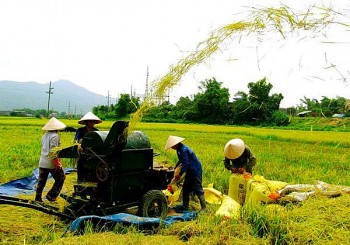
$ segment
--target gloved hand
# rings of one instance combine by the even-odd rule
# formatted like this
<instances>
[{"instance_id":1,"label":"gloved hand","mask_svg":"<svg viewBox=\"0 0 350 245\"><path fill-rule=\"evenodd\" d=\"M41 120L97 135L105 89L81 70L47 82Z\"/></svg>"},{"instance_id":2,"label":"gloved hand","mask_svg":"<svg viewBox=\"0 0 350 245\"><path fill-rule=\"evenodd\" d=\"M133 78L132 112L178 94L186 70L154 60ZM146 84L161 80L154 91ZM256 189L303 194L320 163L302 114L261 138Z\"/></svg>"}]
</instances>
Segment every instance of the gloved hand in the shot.
<instances>
[{"instance_id":1,"label":"gloved hand","mask_svg":"<svg viewBox=\"0 0 350 245\"><path fill-rule=\"evenodd\" d=\"M240 168L239 167L238 172L242 174L246 172L246 169L244 168Z\"/></svg>"},{"instance_id":2,"label":"gloved hand","mask_svg":"<svg viewBox=\"0 0 350 245\"><path fill-rule=\"evenodd\" d=\"M238 173L238 168L232 167L231 172L234 173Z\"/></svg>"},{"instance_id":3,"label":"gloved hand","mask_svg":"<svg viewBox=\"0 0 350 245\"><path fill-rule=\"evenodd\" d=\"M169 185L168 184L167 189L172 195L174 192L174 191L171 185Z\"/></svg>"},{"instance_id":4,"label":"gloved hand","mask_svg":"<svg viewBox=\"0 0 350 245\"><path fill-rule=\"evenodd\" d=\"M175 181L178 181L180 179L180 175L175 175L174 177Z\"/></svg>"},{"instance_id":5,"label":"gloved hand","mask_svg":"<svg viewBox=\"0 0 350 245\"><path fill-rule=\"evenodd\" d=\"M58 158L54 158L53 160L54 166L56 170L62 168L62 166L60 162L60 159Z\"/></svg>"}]
</instances>

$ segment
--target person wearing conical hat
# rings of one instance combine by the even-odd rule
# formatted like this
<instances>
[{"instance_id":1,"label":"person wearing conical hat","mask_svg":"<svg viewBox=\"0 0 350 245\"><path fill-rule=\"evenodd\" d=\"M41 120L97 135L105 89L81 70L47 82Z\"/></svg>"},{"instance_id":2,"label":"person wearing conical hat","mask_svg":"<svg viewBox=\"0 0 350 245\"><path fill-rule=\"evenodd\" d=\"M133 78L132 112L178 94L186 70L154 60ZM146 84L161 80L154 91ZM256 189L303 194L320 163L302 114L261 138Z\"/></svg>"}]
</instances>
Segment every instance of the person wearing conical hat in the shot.
<instances>
[{"instance_id":1,"label":"person wearing conical hat","mask_svg":"<svg viewBox=\"0 0 350 245\"><path fill-rule=\"evenodd\" d=\"M76 135L75 133L74 141L81 142L81 141L85 136L88 132L93 131L98 131L98 129L93 126L96 124L98 124L102 122L103 121L91 112L87 112L78 122L80 124L85 126L83 127L81 127L76 130Z\"/></svg>"},{"instance_id":2,"label":"person wearing conical hat","mask_svg":"<svg viewBox=\"0 0 350 245\"><path fill-rule=\"evenodd\" d=\"M189 210L189 205L190 193L192 192L197 195L200 201L201 209L200 211L201 213L206 211L206 204L204 196L204 191L202 185L202 165L201 163L193 151L189 147L181 142L186 139L181 137L175 136L169 136L165 146L165 150L172 149L176 151L178 158L177 166L181 165L181 170L174 177L175 180L177 180L185 173L184 181L182 189L183 195L183 204L181 208L183 210Z\"/></svg>"},{"instance_id":3,"label":"person wearing conical hat","mask_svg":"<svg viewBox=\"0 0 350 245\"><path fill-rule=\"evenodd\" d=\"M38 184L37 182L35 201L42 202L42 193L46 184L48 178L49 172L54 179L54 183L51 189L47 192L46 199L49 201L55 201L60 193L64 183L65 179L65 174L60 161L58 157L53 155L53 148L60 146L60 137L58 133L59 130L62 130L67 127L64 123L54 117L53 117L43 126L42 130L44 130L47 132L42 136L41 143L41 153L39 163L39 171Z\"/></svg>"},{"instance_id":4,"label":"person wearing conical hat","mask_svg":"<svg viewBox=\"0 0 350 245\"><path fill-rule=\"evenodd\" d=\"M224 148L224 157L225 155L224 164L225 168L229 170L233 173L239 173L243 174L243 173L247 172L252 174L252 169L253 167L256 163L256 158L249 147L245 144L243 140L239 138L235 138L227 142Z\"/></svg>"}]
</instances>

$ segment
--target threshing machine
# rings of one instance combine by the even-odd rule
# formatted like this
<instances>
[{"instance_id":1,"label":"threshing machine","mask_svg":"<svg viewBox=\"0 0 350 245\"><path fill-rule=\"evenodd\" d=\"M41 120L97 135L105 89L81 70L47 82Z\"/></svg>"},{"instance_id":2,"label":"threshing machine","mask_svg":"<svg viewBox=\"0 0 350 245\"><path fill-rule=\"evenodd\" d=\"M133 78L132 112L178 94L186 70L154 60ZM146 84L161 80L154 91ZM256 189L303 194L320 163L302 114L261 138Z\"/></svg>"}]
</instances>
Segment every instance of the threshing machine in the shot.
<instances>
[{"instance_id":1,"label":"threshing machine","mask_svg":"<svg viewBox=\"0 0 350 245\"><path fill-rule=\"evenodd\" d=\"M61 193L61 197L65 199L67 203L62 213L55 211L46 212L46 209L32 207L35 205L43 205L30 201L31 204L19 205L34 208L41 211L59 216L66 219L73 219L85 215L107 215L117 213L133 207L137 207L137 215L145 217L158 217L163 218L166 216L168 209L167 199L162 190L166 189L173 175L173 169L154 167L153 157L156 156L151 146L149 138L141 131L128 132L128 121L116 121L112 126L110 131L97 131L89 132L83 139L80 146L76 145L63 149L57 154L61 158L77 158L77 180L72 194ZM3 199L14 199L1 197L0 203L4 203ZM6 202L5 203L16 205L19 204Z\"/></svg>"}]
</instances>

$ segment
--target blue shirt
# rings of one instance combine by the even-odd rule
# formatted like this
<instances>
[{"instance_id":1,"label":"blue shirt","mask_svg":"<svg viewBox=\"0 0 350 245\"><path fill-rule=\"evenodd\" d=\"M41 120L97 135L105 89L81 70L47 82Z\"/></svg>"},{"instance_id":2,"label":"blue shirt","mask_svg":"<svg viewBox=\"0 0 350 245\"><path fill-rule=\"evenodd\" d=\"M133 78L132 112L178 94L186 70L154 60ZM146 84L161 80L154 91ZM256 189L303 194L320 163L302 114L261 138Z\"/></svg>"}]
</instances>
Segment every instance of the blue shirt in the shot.
<instances>
[{"instance_id":1,"label":"blue shirt","mask_svg":"<svg viewBox=\"0 0 350 245\"><path fill-rule=\"evenodd\" d=\"M86 126L82 127L81 127L77 129L75 134L74 141L78 141L78 142L85 137L88 132ZM98 129L94 127L93 128L92 132L93 131L98 131Z\"/></svg>"},{"instance_id":2,"label":"blue shirt","mask_svg":"<svg viewBox=\"0 0 350 245\"><path fill-rule=\"evenodd\" d=\"M180 176L184 173L186 172L186 175L189 175L194 177L198 176L202 174L202 167L201 163L195 154L190 148L185 145L181 143L179 143L177 148L176 150L179 161L179 163L182 163L182 167L180 172Z\"/></svg>"}]
</instances>

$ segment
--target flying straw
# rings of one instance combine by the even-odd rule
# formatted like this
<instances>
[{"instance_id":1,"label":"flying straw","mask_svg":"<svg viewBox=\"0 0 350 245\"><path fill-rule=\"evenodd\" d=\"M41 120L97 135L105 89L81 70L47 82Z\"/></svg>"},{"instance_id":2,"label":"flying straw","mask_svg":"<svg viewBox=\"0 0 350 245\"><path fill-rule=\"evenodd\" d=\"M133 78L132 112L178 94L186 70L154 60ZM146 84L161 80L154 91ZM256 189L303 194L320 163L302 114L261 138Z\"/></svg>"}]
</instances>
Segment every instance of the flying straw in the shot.
<instances>
[{"instance_id":1,"label":"flying straw","mask_svg":"<svg viewBox=\"0 0 350 245\"><path fill-rule=\"evenodd\" d=\"M166 92L175 86L180 84L182 77L193 67L200 64L219 50L221 44L234 35L238 37L243 34L248 35L252 33L256 33L260 35L267 33L277 32L284 38L290 33L300 30L305 30L313 34L318 33L334 22L334 15L338 14L330 8L322 7L310 6L306 12L298 12L294 11L287 6L284 5L279 8L253 8L248 16L248 20L235 22L224 26L212 32L207 39L199 43L194 51L174 65L170 66L169 72L159 79L152 83L152 88L153 94L145 98L139 109L133 114L130 123L130 129L134 128L135 124L141 120L144 114L153 106L157 104L157 100L161 102L161 98L165 98Z\"/></svg>"}]
</instances>

